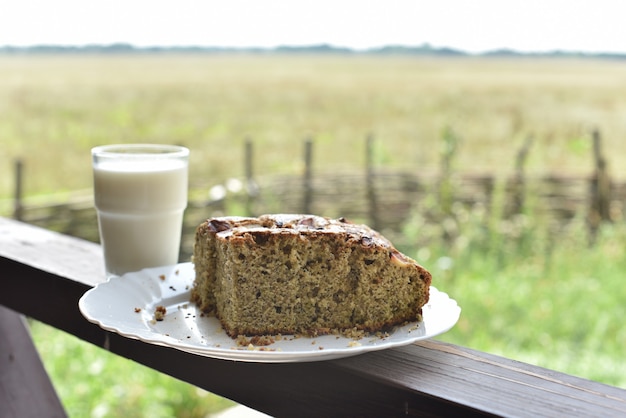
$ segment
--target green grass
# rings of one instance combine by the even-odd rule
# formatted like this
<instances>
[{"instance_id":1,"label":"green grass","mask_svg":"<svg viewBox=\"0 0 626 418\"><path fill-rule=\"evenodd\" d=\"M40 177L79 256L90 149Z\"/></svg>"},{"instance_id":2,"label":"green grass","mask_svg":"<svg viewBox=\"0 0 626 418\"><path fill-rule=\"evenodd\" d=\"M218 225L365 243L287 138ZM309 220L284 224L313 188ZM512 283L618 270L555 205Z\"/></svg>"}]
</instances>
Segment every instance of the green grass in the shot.
<instances>
[{"instance_id":1,"label":"green grass","mask_svg":"<svg viewBox=\"0 0 626 418\"><path fill-rule=\"evenodd\" d=\"M611 175L625 177L616 168L626 166L626 95L615 94L626 89L626 63L619 61L453 59L395 57L186 55L182 56L0 56L0 199L9 197L13 191L12 163L17 157L25 160L25 194L31 196L91 188L90 147L106 143L127 142L179 143L191 147L190 179L195 190L243 175L243 142L249 135L254 141L256 175L299 174L302 170L303 139L314 137L314 171L363 170L365 137L371 132L376 138L376 166L388 169L438 171L445 141L453 132L456 145L448 149L453 172L489 171L503 177L513 172L515 153L529 134L535 136L526 167L528 173L590 174L592 167L590 129L597 127L602 132ZM583 214L560 232L531 208L515 219L503 220L497 212L489 217L480 209L469 210L451 202L439 206L433 198L419 205L402 233L389 237L433 272L435 286L458 300L463 310L459 324L440 338L454 343L626 388L623 350L626 345L625 309L626 229L621 222L603 227L594 246L589 245ZM72 416L201 416L226 404L220 399L56 331L35 322L32 333L66 407ZM424 222L424 213L436 212L439 222Z\"/></svg>"},{"instance_id":2,"label":"green grass","mask_svg":"<svg viewBox=\"0 0 626 418\"><path fill-rule=\"evenodd\" d=\"M626 240L626 226L622 224L606 224L599 232L596 242L591 247L584 223L577 219L556 237L540 219L521 216L512 220L484 222L484 213L455 206L447 220L458 225L458 231L444 239L442 224L425 223L418 210L401 235L392 236L402 249L432 270L435 286L455 298L463 309L460 320L452 330L437 339L616 386L626 388L626 364L623 360L623 350L626 345L626 327L622 324L626 311L626 289L623 284L626 267L626 256L623 251ZM229 406L233 403L105 351L40 323L33 323L33 335L49 373L70 415L100 417L106 416L201 417Z\"/></svg>"},{"instance_id":3,"label":"green grass","mask_svg":"<svg viewBox=\"0 0 626 418\"><path fill-rule=\"evenodd\" d=\"M502 249L493 249L488 255L460 253L455 262L454 272L439 285L456 297L463 308L463 318L456 329L444 338L460 344L538 365L626 388L626 366L623 361L623 350L626 345L626 331L622 319L626 313L626 290L623 285L626 260L620 249L626 239L624 228L608 227L596 245L588 248L585 240L569 236L561 237L566 243L550 249L545 247L556 243L534 242L539 247L525 254L501 254Z\"/></svg>"},{"instance_id":4,"label":"green grass","mask_svg":"<svg viewBox=\"0 0 626 418\"><path fill-rule=\"evenodd\" d=\"M397 238L403 249L431 269L436 287L454 297L463 309L458 325L440 338L446 341L620 387L626 388L626 365L623 361L623 351L626 346L626 329L622 320L626 312L626 289L623 285L626 274L626 255L623 250L626 242L626 226L622 224L604 224L599 231L592 246L583 218L573 220L564 230L557 231L544 219L523 215L507 220L484 219L484 213L456 206L452 214L446 217L440 225L425 224L418 211L412 222L408 223L403 236ZM442 225L448 223L457 224L457 230L444 238Z\"/></svg>"},{"instance_id":5,"label":"green grass","mask_svg":"<svg viewBox=\"0 0 626 418\"><path fill-rule=\"evenodd\" d=\"M153 370L147 367L113 354L39 322L31 322L31 332L47 370L69 416L74 417L147 417L156 418L179 417L184 418L203 417L234 405L235 403Z\"/></svg>"}]
</instances>

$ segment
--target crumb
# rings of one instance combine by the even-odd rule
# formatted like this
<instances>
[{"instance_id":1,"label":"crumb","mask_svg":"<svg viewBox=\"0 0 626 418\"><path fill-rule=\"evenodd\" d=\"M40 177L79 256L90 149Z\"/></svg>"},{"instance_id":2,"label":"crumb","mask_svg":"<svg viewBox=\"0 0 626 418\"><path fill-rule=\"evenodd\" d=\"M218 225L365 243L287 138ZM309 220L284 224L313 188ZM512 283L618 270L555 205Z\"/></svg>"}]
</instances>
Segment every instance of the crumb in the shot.
<instances>
[{"instance_id":1,"label":"crumb","mask_svg":"<svg viewBox=\"0 0 626 418\"><path fill-rule=\"evenodd\" d=\"M160 305L158 307L157 305L154 315L154 319L157 321L163 321L166 313L166 309L164 306Z\"/></svg>"},{"instance_id":2,"label":"crumb","mask_svg":"<svg viewBox=\"0 0 626 418\"><path fill-rule=\"evenodd\" d=\"M323 350L325 348L321 346L318 347L319 350Z\"/></svg>"},{"instance_id":3,"label":"crumb","mask_svg":"<svg viewBox=\"0 0 626 418\"><path fill-rule=\"evenodd\" d=\"M260 346L265 346L273 344L276 340L271 336L255 336L248 338L243 335L239 335L235 340L239 347Z\"/></svg>"},{"instance_id":4,"label":"crumb","mask_svg":"<svg viewBox=\"0 0 626 418\"><path fill-rule=\"evenodd\" d=\"M357 329L358 328L351 328L353 329L348 329L343 332L343 335L348 338L351 338L356 340L361 339L366 335L365 331Z\"/></svg>"},{"instance_id":5,"label":"crumb","mask_svg":"<svg viewBox=\"0 0 626 418\"><path fill-rule=\"evenodd\" d=\"M179 271L178 268L175 272L176 275L179 275Z\"/></svg>"},{"instance_id":6,"label":"crumb","mask_svg":"<svg viewBox=\"0 0 626 418\"><path fill-rule=\"evenodd\" d=\"M244 336L242 335L240 335L236 337L235 341L237 345L241 347L246 346L249 344L249 340Z\"/></svg>"},{"instance_id":7,"label":"crumb","mask_svg":"<svg viewBox=\"0 0 626 418\"><path fill-rule=\"evenodd\" d=\"M249 344L249 345L241 347L241 346L230 347L231 350L237 350L242 351L240 350L255 351L260 351L267 352L280 351L273 348L263 347L257 347L252 344ZM215 346L218 347L218 345Z\"/></svg>"},{"instance_id":8,"label":"crumb","mask_svg":"<svg viewBox=\"0 0 626 418\"><path fill-rule=\"evenodd\" d=\"M166 276L162 274L160 276L159 274L159 278L162 282L163 281L166 279Z\"/></svg>"},{"instance_id":9,"label":"crumb","mask_svg":"<svg viewBox=\"0 0 626 418\"><path fill-rule=\"evenodd\" d=\"M312 340L311 345L315 345L316 344L316 340Z\"/></svg>"},{"instance_id":10,"label":"crumb","mask_svg":"<svg viewBox=\"0 0 626 418\"><path fill-rule=\"evenodd\" d=\"M353 340L352 342L351 340L349 344L348 342L348 347L357 347L361 346L361 342L360 344L358 341Z\"/></svg>"},{"instance_id":11,"label":"crumb","mask_svg":"<svg viewBox=\"0 0 626 418\"><path fill-rule=\"evenodd\" d=\"M271 336L256 336L251 338L251 343L258 346L265 346L273 344L276 340Z\"/></svg>"},{"instance_id":12,"label":"crumb","mask_svg":"<svg viewBox=\"0 0 626 418\"><path fill-rule=\"evenodd\" d=\"M175 286L169 286L169 289L173 291L175 291L177 290L173 287Z\"/></svg>"},{"instance_id":13,"label":"crumb","mask_svg":"<svg viewBox=\"0 0 626 418\"><path fill-rule=\"evenodd\" d=\"M141 308L135 307L134 310L135 313L137 313L141 312L142 309Z\"/></svg>"}]
</instances>

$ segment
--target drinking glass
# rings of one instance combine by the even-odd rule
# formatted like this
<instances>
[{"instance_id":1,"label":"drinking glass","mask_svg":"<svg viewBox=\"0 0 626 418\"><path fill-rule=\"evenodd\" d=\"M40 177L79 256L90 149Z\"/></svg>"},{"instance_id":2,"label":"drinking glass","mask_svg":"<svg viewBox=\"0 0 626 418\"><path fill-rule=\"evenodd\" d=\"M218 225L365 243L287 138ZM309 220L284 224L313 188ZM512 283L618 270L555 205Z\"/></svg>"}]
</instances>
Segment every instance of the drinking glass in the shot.
<instances>
[{"instance_id":1,"label":"drinking glass","mask_svg":"<svg viewBox=\"0 0 626 418\"><path fill-rule=\"evenodd\" d=\"M99 146L92 149L95 206L97 211L100 239L103 249L107 276L118 275L146 268L177 264L179 255L183 217L187 202L189 150L184 147L172 145L137 144Z\"/></svg>"}]
</instances>

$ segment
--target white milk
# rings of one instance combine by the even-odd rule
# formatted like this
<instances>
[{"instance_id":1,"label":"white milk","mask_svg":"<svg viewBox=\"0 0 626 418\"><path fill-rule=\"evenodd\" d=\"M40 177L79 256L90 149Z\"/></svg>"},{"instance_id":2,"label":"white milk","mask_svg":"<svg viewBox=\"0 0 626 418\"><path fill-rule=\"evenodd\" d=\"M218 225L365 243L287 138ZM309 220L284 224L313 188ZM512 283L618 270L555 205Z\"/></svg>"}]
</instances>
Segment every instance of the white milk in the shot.
<instances>
[{"instance_id":1,"label":"white milk","mask_svg":"<svg viewBox=\"0 0 626 418\"><path fill-rule=\"evenodd\" d=\"M101 243L104 248L107 273L121 274L146 268L174 264L178 262L183 213L187 203L187 165L185 161L177 160L159 160L155 161L108 161L99 163L94 166L94 183L95 203L98 213Z\"/></svg>"}]
</instances>

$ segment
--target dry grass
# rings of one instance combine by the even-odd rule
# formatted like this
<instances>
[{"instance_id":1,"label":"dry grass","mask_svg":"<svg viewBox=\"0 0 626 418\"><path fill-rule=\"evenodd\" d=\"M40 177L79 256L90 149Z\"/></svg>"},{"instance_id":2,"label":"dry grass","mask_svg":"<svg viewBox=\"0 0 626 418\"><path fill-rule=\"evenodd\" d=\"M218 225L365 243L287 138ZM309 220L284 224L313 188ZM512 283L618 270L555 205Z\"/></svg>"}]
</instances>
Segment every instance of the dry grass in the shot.
<instances>
[{"instance_id":1,"label":"dry grass","mask_svg":"<svg viewBox=\"0 0 626 418\"><path fill-rule=\"evenodd\" d=\"M315 138L315 164L317 171L357 168L363 164L363 138L371 132L379 139L378 164L411 169L437 169L442 131L450 126L462 139L456 162L457 169L511 173L515 152L528 134L537 138L528 162L530 170L588 173L591 168L589 130L598 126L604 135L611 168L626 164L626 95L626 62L532 59L425 58L352 56L193 55L53 56L0 56L0 197L11 194L11 160L17 157L26 159L28 195L91 187L89 148L98 144L121 142L164 142L185 144L192 149L192 181L207 184L243 174L243 139L249 135L257 142L256 173L300 172L304 137Z\"/></svg>"}]
</instances>

